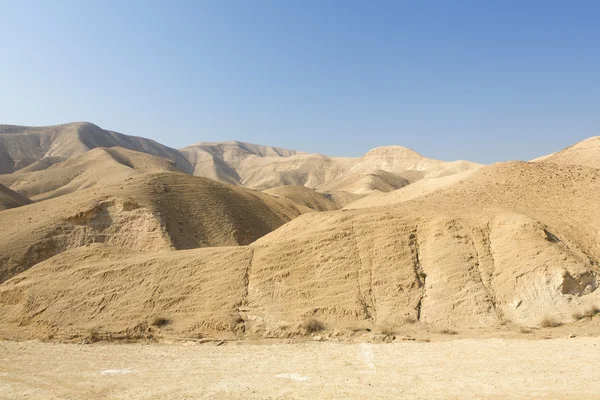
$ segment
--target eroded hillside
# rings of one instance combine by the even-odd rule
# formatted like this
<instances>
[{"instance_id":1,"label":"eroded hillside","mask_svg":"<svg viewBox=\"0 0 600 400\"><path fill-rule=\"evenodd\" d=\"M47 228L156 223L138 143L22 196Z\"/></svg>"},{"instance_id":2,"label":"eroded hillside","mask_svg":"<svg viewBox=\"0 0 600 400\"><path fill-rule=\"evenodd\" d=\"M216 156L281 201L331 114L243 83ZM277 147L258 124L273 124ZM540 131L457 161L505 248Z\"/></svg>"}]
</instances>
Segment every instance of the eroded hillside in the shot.
<instances>
[{"instance_id":1,"label":"eroded hillside","mask_svg":"<svg viewBox=\"0 0 600 400\"><path fill-rule=\"evenodd\" d=\"M301 216L247 246L189 250L185 252L152 252L138 253L97 245L70 250L43 262L0 286L0 314L8 329L26 336L38 332L82 332L96 324L106 332L147 332L149 319L159 315L169 319L171 335L285 336L303 332L307 320L317 320L330 330L393 329L414 324L459 328L482 327L493 329L507 322L527 326L538 326L544 318L573 324L575 312L599 303L598 285L600 250L597 231L600 226L600 170L579 166L514 162L495 164L445 188L395 206L311 213Z\"/></svg>"}]
</instances>

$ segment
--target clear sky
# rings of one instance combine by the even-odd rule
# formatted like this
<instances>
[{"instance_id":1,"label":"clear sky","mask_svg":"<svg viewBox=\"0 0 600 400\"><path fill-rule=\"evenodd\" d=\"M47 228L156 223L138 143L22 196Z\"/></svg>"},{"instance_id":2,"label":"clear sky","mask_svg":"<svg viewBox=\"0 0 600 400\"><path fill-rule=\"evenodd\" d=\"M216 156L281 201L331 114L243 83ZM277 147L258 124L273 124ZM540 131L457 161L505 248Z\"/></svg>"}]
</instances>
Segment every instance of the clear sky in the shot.
<instances>
[{"instance_id":1,"label":"clear sky","mask_svg":"<svg viewBox=\"0 0 600 400\"><path fill-rule=\"evenodd\" d=\"M0 0L0 123L24 125L49 125L73 121L90 121L106 129L148 137L177 148L201 141L239 140L331 155L358 156L376 146L395 144L411 147L424 155L445 160L464 159L487 163L513 159L528 159L557 150L588 137L600 134L600 1L464 1L242 0L188 1L54 1Z\"/></svg>"}]
</instances>

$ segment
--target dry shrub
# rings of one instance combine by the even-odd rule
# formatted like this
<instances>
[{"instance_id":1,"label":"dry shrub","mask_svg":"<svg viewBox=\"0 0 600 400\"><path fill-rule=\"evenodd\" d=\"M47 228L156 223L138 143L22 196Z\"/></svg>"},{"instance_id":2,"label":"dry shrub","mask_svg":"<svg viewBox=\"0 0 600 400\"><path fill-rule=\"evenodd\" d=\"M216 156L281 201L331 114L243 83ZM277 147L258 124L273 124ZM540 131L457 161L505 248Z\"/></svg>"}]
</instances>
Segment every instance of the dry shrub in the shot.
<instances>
[{"instance_id":1,"label":"dry shrub","mask_svg":"<svg viewBox=\"0 0 600 400\"><path fill-rule=\"evenodd\" d=\"M381 325L379 326L378 327L378 331L382 334L386 336L393 336L395 333L393 329L388 325Z\"/></svg>"},{"instance_id":2,"label":"dry shrub","mask_svg":"<svg viewBox=\"0 0 600 400\"><path fill-rule=\"evenodd\" d=\"M562 325L562 322L561 322L550 316L544 316L540 322L540 326L543 327L558 327Z\"/></svg>"},{"instance_id":3,"label":"dry shrub","mask_svg":"<svg viewBox=\"0 0 600 400\"><path fill-rule=\"evenodd\" d=\"M586 310L586 315L590 317L592 317L598 314L600 314L600 307L596 305L593 305Z\"/></svg>"},{"instance_id":4,"label":"dry shrub","mask_svg":"<svg viewBox=\"0 0 600 400\"><path fill-rule=\"evenodd\" d=\"M573 312L572 317L575 321L578 321L584 318L585 317L583 312L576 311L578 312Z\"/></svg>"},{"instance_id":5,"label":"dry shrub","mask_svg":"<svg viewBox=\"0 0 600 400\"><path fill-rule=\"evenodd\" d=\"M302 328L307 332L305 333L310 334L316 332L322 331L325 329L325 325L320 321L316 319L312 318L307 320L303 323Z\"/></svg>"},{"instance_id":6,"label":"dry shrub","mask_svg":"<svg viewBox=\"0 0 600 400\"><path fill-rule=\"evenodd\" d=\"M96 341L100 340L99 328L96 326L95 326L87 330L87 339L92 343L96 342Z\"/></svg>"},{"instance_id":7,"label":"dry shrub","mask_svg":"<svg viewBox=\"0 0 600 400\"><path fill-rule=\"evenodd\" d=\"M520 333L527 334L531 333L531 330L529 328L525 327L520 327L519 330Z\"/></svg>"},{"instance_id":8,"label":"dry shrub","mask_svg":"<svg viewBox=\"0 0 600 400\"><path fill-rule=\"evenodd\" d=\"M448 335L457 335L459 332L455 330L446 328L440 331L441 334Z\"/></svg>"},{"instance_id":9,"label":"dry shrub","mask_svg":"<svg viewBox=\"0 0 600 400\"><path fill-rule=\"evenodd\" d=\"M573 312L572 316L574 320L580 320L584 318L593 318L595 315L600 314L600 307L596 305L593 305L581 312Z\"/></svg>"},{"instance_id":10,"label":"dry shrub","mask_svg":"<svg viewBox=\"0 0 600 400\"><path fill-rule=\"evenodd\" d=\"M244 320L241 316L237 315L235 315L231 317L230 325L230 329L235 329L238 325L242 325L246 322Z\"/></svg>"},{"instance_id":11,"label":"dry shrub","mask_svg":"<svg viewBox=\"0 0 600 400\"><path fill-rule=\"evenodd\" d=\"M171 322L171 320L167 318L158 316L156 316L151 320L150 325L157 327L162 327L170 324Z\"/></svg>"}]
</instances>

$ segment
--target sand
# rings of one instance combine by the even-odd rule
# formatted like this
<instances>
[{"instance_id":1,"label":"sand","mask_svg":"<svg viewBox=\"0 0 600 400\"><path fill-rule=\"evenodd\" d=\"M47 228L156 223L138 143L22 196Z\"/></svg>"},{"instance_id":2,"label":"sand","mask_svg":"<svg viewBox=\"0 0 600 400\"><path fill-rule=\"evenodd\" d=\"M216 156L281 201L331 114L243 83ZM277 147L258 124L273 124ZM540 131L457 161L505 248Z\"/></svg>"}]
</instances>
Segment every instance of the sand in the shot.
<instances>
[{"instance_id":1,"label":"sand","mask_svg":"<svg viewBox=\"0 0 600 400\"><path fill-rule=\"evenodd\" d=\"M0 392L6 400L20 399L41 400L77 398L94 399L364 399L546 399L597 399L600 378L597 372L600 367L600 338L583 338L538 341L493 339L483 340L462 340L427 343L401 341L390 344L313 342L294 344L226 344L217 347L213 344L105 344L83 345L30 342L0 342Z\"/></svg>"}]
</instances>

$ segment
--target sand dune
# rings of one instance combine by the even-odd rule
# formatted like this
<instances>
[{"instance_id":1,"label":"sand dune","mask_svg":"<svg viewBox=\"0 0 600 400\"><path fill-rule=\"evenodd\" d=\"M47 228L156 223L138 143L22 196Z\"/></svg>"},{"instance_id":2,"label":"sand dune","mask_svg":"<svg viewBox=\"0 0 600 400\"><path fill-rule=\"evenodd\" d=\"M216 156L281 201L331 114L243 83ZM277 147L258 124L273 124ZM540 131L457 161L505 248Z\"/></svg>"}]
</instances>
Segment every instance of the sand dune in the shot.
<instances>
[{"instance_id":1,"label":"sand dune","mask_svg":"<svg viewBox=\"0 0 600 400\"><path fill-rule=\"evenodd\" d=\"M0 184L0 211L5 210L10 208L14 208L22 206L31 203L31 200L15 192Z\"/></svg>"},{"instance_id":2,"label":"sand dune","mask_svg":"<svg viewBox=\"0 0 600 400\"><path fill-rule=\"evenodd\" d=\"M0 259L0 282L15 275L35 264L65 250L91 243L103 243L135 250L169 250L213 246L244 245L275 229L308 209L284 199L280 199L252 190L234 187L204 178L175 173L156 173L133 176L117 184L96 187L22 207L17 210L5 210L0 215L0 228L3 232L0 241L2 252Z\"/></svg>"}]
</instances>

